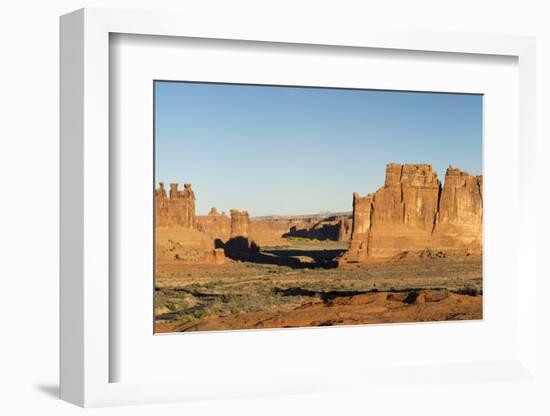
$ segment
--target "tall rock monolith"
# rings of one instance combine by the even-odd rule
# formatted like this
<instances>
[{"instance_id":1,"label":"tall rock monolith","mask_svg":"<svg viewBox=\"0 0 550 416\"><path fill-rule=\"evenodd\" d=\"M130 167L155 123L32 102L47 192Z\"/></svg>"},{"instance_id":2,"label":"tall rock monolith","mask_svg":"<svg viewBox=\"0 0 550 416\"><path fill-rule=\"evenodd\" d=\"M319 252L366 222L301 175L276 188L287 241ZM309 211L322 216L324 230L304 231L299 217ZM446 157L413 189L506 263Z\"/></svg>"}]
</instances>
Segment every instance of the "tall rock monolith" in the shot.
<instances>
[{"instance_id":1,"label":"tall rock monolith","mask_svg":"<svg viewBox=\"0 0 550 416\"><path fill-rule=\"evenodd\" d=\"M234 209L230 210L231 218L231 229L230 238L236 238L238 237L249 238L250 234L250 222L249 215L247 211L241 211Z\"/></svg>"},{"instance_id":2,"label":"tall rock monolith","mask_svg":"<svg viewBox=\"0 0 550 416\"><path fill-rule=\"evenodd\" d=\"M445 177L445 184L443 188L431 166L427 164L392 164L387 165L384 185L373 194L362 197L355 192L353 200L353 220L352 233L349 248L339 259L343 262L361 262L371 258L391 257L404 252L430 249L466 253L482 253L482 193L483 185L481 176L474 176L455 168L449 167Z\"/></svg>"},{"instance_id":3,"label":"tall rock monolith","mask_svg":"<svg viewBox=\"0 0 550 416\"><path fill-rule=\"evenodd\" d=\"M377 257L388 257L412 248L428 246L435 223L438 209L438 202L441 186L436 174L428 164L388 164L386 171L386 178L384 186L375 192L373 199L373 215L369 241L369 255Z\"/></svg>"},{"instance_id":4,"label":"tall rock monolith","mask_svg":"<svg viewBox=\"0 0 550 416\"><path fill-rule=\"evenodd\" d=\"M157 227L179 227L187 229L196 229L195 196L190 184L185 184L183 191L178 190L178 183L171 183L168 197L163 183L159 183L159 188L155 190L155 206L156 214L155 219Z\"/></svg>"},{"instance_id":5,"label":"tall rock monolith","mask_svg":"<svg viewBox=\"0 0 550 416\"><path fill-rule=\"evenodd\" d=\"M482 249L483 194L483 176L475 176L456 168L448 167L445 177L445 182L440 199L438 220L433 233L434 246L446 251L465 251L469 253L479 254Z\"/></svg>"}]
</instances>

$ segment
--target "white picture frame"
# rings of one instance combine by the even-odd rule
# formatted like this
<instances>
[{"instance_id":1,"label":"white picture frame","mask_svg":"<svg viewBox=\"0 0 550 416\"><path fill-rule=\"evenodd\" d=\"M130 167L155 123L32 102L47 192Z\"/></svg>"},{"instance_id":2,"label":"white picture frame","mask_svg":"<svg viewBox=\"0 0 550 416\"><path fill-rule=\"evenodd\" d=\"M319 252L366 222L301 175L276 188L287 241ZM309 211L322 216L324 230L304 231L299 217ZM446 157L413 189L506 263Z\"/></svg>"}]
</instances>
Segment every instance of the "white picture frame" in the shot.
<instances>
[{"instance_id":1,"label":"white picture frame","mask_svg":"<svg viewBox=\"0 0 550 416\"><path fill-rule=\"evenodd\" d=\"M537 382L536 345L536 234L536 217L526 214L534 196L535 142L535 43L534 38L504 35L384 31L378 28L333 32L313 26L306 31L292 27L281 28L275 22L257 21L228 22L221 18L206 27L189 16L160 13L91 9L83 9L61 17L61 370L61 398L82 407L193 400L202 398L252 396L266 394L292 394L352 389L372 388L377 382L388 383L392 376L428 384L443 380L444 371L465 382L500 379ZM473 54L510 56L519 59L519 207L521 225L518 229L517 265L529 290L517 290L518 344L516 354L505 360L463 363L419 364L414 368L407 368L331 369L325 382L320 382L317 374L279 373L262 380L244 380L237 377L229 387L222 376L218 383L203 377L178 381L112 382L111 365L119 358L110 347L110 312L114 307L109 278L112 265L109 249L110 233L110 173L113 169L109 146L109 98L110 94L109 63L109 36L116 33L140 35L273 42L284 44L323 45L345 48L371 48L389 50L429 51L446 54Z\"/></svg>"}]
</instances>

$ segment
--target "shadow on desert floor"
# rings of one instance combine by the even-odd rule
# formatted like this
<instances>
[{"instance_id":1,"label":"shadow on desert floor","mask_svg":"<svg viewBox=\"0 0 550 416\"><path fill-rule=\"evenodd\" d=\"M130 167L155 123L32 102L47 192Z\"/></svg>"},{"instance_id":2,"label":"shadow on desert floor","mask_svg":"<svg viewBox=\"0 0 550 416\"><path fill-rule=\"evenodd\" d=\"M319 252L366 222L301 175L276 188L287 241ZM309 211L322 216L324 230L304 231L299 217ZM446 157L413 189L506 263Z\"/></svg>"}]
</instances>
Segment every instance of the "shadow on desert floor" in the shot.
<instances>
[{"instance_id":1,"label":"shadow on desert floor","mask_svg":"<svg viewBox=\"0 0 550 416\"><path fill-rule=\"evenodd\" d=\"M344 252L344 249L321 249L317 250L305 249L300 249L268 248L262 249L254 243L243 237L235 237L224 243L220 240L216 240L216 248L223 248L226 257L235 260L259 264L264 264L284 266L296 269L336 268L338 265L336 258Z\"/></svg>"}]
</instances>

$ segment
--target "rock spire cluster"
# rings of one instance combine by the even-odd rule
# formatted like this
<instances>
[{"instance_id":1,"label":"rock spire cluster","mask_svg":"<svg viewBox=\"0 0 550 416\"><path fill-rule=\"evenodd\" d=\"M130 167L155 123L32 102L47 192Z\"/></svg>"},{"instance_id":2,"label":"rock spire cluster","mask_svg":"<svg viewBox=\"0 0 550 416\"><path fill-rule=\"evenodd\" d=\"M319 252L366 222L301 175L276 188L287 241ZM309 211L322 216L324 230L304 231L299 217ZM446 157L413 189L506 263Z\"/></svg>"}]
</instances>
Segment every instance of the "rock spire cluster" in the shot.
<instances>
[{"instance_id":1,"label":"rock spire cluster","mask_svg":"<svg viewBox=\"0 0 550 416\"><path fill-rule=\"evenodd\" d=\"M427 164L397 164L393 163L386 166L385 184L374 193L363 197L356 193L353 197L353 220L351 240L348 251L341 257L341 262L362 262L369 258L390 257L403 252L429 249L479 254L482 249L482 176L474 176L453 167L447 169L443 188L431 166Z\"/></svg>"}]
</instances>

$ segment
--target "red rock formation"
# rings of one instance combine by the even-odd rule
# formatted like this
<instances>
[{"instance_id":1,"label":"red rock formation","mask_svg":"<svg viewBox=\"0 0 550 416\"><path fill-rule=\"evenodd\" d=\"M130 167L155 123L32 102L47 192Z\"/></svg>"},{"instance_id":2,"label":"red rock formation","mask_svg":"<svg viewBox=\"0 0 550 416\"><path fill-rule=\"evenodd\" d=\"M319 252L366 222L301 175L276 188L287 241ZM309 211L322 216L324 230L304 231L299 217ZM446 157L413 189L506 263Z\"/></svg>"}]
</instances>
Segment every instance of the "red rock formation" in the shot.
<instances>
[{"instance_id":1,"label":"red rock formation","mask_svg":"<svg viewBox=\"0 0 550 416\"><path fill-rule=\"evenodd\" d=\"M352 218L341 218L338 223L338 236L337 241L349 241L351 237L353 222Z\"/></svg>"},{"instance_id":2,"label":"red rock formation","mask_svg":"<svg viewBox=\"0 0 550 416\"><path fill-rule=\"evenodd\" d=\"M369 239L369 255L380 257L392 256L404 250L409 250L413 247L424 248L428 246L435 222L441 185L430 165L422 164L417 165L405 164L389 164L387 168L385 185L373 195L374 210Z\"/></svg>"},{"instance_id":3,"label":"red rock formation","mask_svg":"<svg viewBox=\"0 0 550 416\"><path fill-rule=\"evenodd\" d=\"M341 258L342 262L354 262L363 261L370 257L391 257L403 252L430 249L481 253L482 189L482 176L474 176L450 167L447 171L445 183L443 190L435 172L426 164L388 164L386 171L386 178L384 186L371 195L364 197L354 193L353 229L349 249Z\"/></svg>"},{"instance_id":4,"label":"red rock formation","mask_svg":"<svg viewBox=\"0 0 550 416\"><path fill-rule=\"evenodd\" d=\"M184 184L184 191L179 191L176 183L170 184L169 196L166 195L164 184L160 183L159 188L155 190L155 201L156 249L155 254L157 263L194 262L223 264L226 260L222 250L215 249L214 236L204 232L199 225L195 213L195 196L190 184ZM224 215L227 222L227 234L229 234L229 219Z\"/></svg>"},{"instance_id":5,"label":"red rock formation","mask_svg":"<svg viewBox=\"0 0 550 416\"><path fill-rule=\"evenodd\" d=\"M479 254L482 248L482 217L483 211L482 192L482 176L473 176L459 169L449 167L446 172L445 183L440 199L438 220L434 232L434 245L443 250L466 250L467 252Z\"/></svg>"},{"instance_id":6,"label":"red rock formation","mask_svg":"<svg viewBox=\"0 0 550 416\"><path fill-rule=\"evenodd\" d=\"M250 222L249 215L247 211L241 211L234 209L230 210L231 218L231 230L230 237L231 239L239 237L248 238L250 235Z\"/></svg>"},{"instance_id":7,"label":"red rock formation","mask_svg":"<svg viewBox=\"0 0 550 416\"><path fill-rule=\"evenodd\" d=\"M213 240L219 239L223 242L227 241L230 237L231 231L231 220L224 212L220 213L214 208L212 208L207 216L197 216L198 229L208 235Z\"/></svg>"},{"instance_id":8,"label":"red rock formation","mask_svg":"<svg viewBox=\"0 0 550 416\"><path fill-rule=\"evenodd\" d=\"M357 262L365 260L369 254L368 249L369 237L371 226L371 222L373 210L373 197L372 193L362 198L358 193L354 193L353 198L353 221L350 244L348 250L344 255L343 260L350 262Z\"/></svg>"},{"instance_id":9,"label":"red rock formation","mask_svg":"<svg viewBox=\"0 0 550 416\"><path fill-rule=\"evenodd\" d=\"M156 214L155 218L157 227L180 227L190 229L196 229L195 202L195 195L191 188L191 184L185 184L183 192L178 190L178 184L174 183L170 184L170 192L168 198L164 188L164 184L161 182L158 189L155 190L155 206Z\"/></svg>"},{"instance_id":10,"label":"red rock formation","mask_svg":"<svg viewBox=\"0 0 550 416\"><path fill-rule=\"evenodd\" d=\"M250 238L254 240L260 247L273 246L278 246L288 244L287 240L282 236L290 230L291 222L279 220L256 219L252 218L250 224Z\"/></svg>"},{"instance_id":11,"label":"red rock formation","mask_svg":"<svg viewBox=\"0 0 550 416\"><path fill-rule=\"evenodd\" d=\"M223 245L224 251L226 256L232 259L249 261L254 256L259 255L259 247L250 237L250 221L248 212L233 209L230 211L231 215L231 232L230 239Z\"/></svg>"},{"instance_id":12,"label":"red rock formation","mask_svg":"<svg viewBox=\"0 0 550 416\"><path fill-rule=\"evenodd\" d=\"M155 256L157 264L165 264L177 262L213 262L214 242L203 233L195 229L179 227L157 227L155 231Z\"/></svg>"}]
</instances>

